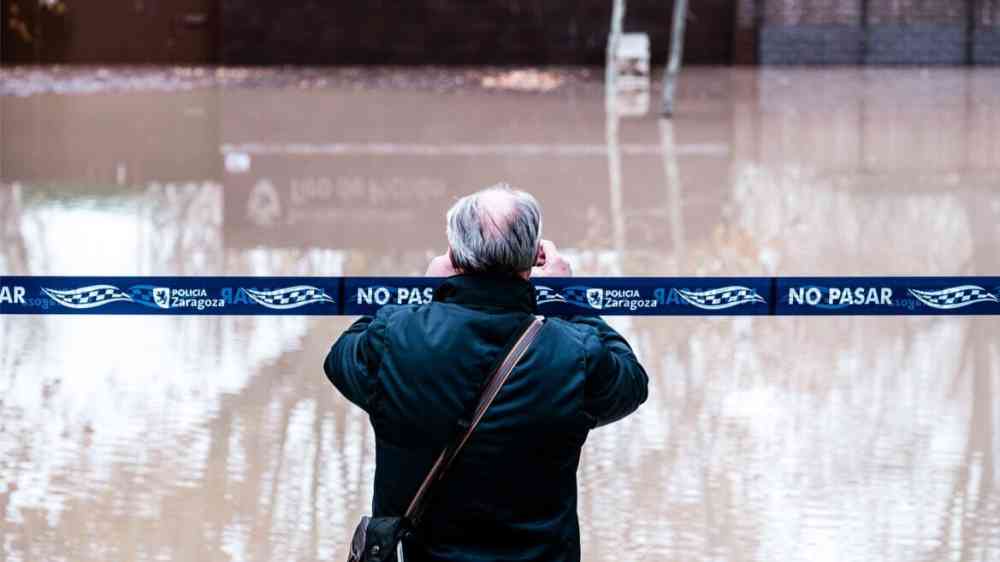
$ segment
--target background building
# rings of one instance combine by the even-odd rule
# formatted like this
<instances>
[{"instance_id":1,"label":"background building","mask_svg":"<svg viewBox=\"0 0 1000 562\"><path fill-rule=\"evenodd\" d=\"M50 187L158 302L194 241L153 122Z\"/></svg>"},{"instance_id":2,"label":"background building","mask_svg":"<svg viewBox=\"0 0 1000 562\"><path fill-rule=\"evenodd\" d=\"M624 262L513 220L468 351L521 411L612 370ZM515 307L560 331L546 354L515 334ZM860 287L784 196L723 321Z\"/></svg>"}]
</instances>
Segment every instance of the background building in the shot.
<instances>
[{"instance_id":1,"label":"background building","mask_svg":"<svg viewBox=\"0 0 1000 562\"><path fill-rule=\"evenodd\" d=\"M612 0L581 0L574 2L547 2L540 0L485 0L473 3L456 0L428 0L408 2L323 2L316 0L257 2L246 0L107 0L96 3L77 0L3 0L3 63L64 63L377 64L599 64L603 62ZM715 64L995 64L1000 63L1000 0L700 0L691 4L685 41L687 62ZM655 0L630 0L624 29L645 32L651 36L654 61L663 61L668 45L672 3Z\"/></svg>"}]
</instances>

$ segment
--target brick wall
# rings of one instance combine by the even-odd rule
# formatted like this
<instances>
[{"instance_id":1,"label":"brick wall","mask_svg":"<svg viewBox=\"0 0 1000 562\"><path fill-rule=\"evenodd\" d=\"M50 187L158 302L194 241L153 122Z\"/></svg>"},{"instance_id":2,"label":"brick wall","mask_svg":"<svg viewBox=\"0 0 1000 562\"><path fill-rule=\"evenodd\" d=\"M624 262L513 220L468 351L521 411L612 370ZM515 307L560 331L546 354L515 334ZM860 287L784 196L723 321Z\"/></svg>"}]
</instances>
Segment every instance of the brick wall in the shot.
<instances>
[{"instance_id":1,"label":"brick wall","mask_svg":"<svg viewBox=\"0 0 1000 562\"><path fill-rule=\"evenodd\" d=\"M1000 0L741 0L745 8L752 5L759 13L759 62L769 64L1000 64Z\"/></svg>"},{"instance_id":2,"label":"brick wall","mask_svg":"<svg viewBox=\"0 0 1000 562\"><path fill-rule=\"evenodd\" d=\"M856 25L860 22L862 9L862 0L763 0L764 19L767 24L784 25Z\"/></svg>"},{"instance_id":3,"label":"brick wall","mask_svg":"<svg viewBox=\"0 0 1000 562\"><path fill-rule=\"evenodd\" d=\"M973 59L980 64L987 64L1000 65L1000 0L978 0L975 4L972 15L973 27Z\"/></svg>"}]
</instances>

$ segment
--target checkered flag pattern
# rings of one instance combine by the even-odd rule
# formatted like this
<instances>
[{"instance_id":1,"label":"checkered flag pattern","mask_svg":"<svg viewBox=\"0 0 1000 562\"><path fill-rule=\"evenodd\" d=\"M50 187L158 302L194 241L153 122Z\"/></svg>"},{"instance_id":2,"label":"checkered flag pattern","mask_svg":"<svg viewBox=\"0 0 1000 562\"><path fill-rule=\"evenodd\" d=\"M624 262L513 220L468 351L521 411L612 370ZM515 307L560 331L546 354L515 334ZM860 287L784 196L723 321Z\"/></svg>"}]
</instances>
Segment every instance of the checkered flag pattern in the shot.
<instances>
[{"instance_id":1,"label":"checkered flag pattern","mask_svg":"<svg viewBox=\"0 0 1000 562\"><path fill-rule=\"evenodd\" d=\"M936 291L924 291L913 289L908 290L913 296L926 305L933 308L945 310L959 308L981 302L998 302L997 297L993 295L980 286L970 285L964 285Z\"/></svg>"},{"instance_id":2,"label":"checkered flag pattern","mask_svg":"<svg viewBox=\"0 0 1000 562\"><path fill-rule=\"evenodd\" d=\"M758 295L754 289L742 286L729 286L706 291L690 291L679 289L678 293L689 303L697 307L710 310L718 310L749 303L766 302L763 298Z\"/></svg>"},{"instance_id":3,"label":"checkered flag pattern","mask_svg":"<svg viewBox=\"0 0 1000 562\"><path fill-rule=\"evenodd\" d=\"M103 285L93 285L70 290L58 290L46 288L42 289L45 294L61 305L69 308L80 309L87 309L101 306L115 301L132 301L129 295L115 286Z\"/></svg>"},{"instance_id":4,"label":"checkered flag pattern","mask_svg":"<svg viewBox=\"0 0 1000 562\"><path fill-rule=\"evenodd\" d=\"M566 300L560 293L547 286L536 285L536 303L540 305L553 302L565 302Z\"/></svg>"},{"instance_id":5,"label":"checkered flag pattern","mask_svg":"<svg viewBox=\"0 0 1000 562\"><path fill-rule=\"evenodd\" d=\"M295 308L318 302L335 302L332 298L328 296L324 290L313 286L301 285L268 291L262 291L251 289L244 289L251 299L262 306L274 309L282 310Z\"/></svg>"}]
</instances>

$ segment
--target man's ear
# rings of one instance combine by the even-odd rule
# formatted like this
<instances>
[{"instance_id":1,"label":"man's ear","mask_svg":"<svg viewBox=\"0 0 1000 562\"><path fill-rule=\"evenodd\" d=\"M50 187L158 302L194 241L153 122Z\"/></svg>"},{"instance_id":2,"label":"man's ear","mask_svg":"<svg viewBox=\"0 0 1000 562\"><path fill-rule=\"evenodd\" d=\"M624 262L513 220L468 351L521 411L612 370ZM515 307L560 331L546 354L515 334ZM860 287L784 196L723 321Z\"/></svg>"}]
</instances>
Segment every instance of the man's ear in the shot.
<instances>
[{"instance_id":1,"label":"man's ear","mask_svg":"<svg viewBox=\"0 0 1000 562\"><path fill-rule=\"evenodd\" d=\"M535 266L540 267L545 265L546 257L542 246L540 242L539 242L536 249L536 253Z\"/></svg>"}]
</instances>

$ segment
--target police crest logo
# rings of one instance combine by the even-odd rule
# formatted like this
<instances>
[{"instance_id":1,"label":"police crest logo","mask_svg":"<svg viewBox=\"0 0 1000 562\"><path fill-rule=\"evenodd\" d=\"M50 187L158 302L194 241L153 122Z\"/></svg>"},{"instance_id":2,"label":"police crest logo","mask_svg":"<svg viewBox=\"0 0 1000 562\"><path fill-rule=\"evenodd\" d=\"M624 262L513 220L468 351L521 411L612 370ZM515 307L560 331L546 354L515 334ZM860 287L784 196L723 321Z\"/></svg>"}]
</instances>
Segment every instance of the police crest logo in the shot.
<instances>
[{"instance_id":1,"label":"police crest logo","mask_svg":"<svg viewBox=\"0 0 1000 562\"><path fill-rule=\"evenodd\" d=\"M587 303L593 308L598 310L603 308L604 300L604 292L602 288L588 288L586 292Z\"/></svg>"},{"instance_id":2,"label":"police crest logo","mask_svg":"<svg viewBox=\"0 0 1000 562\"><path fill-rule=\"evenodd\" d=\"M152 292L153 302L161 308L166 309L170 307L170 289L165 287L155 287Z\"/></svg>"}]
</instances>

